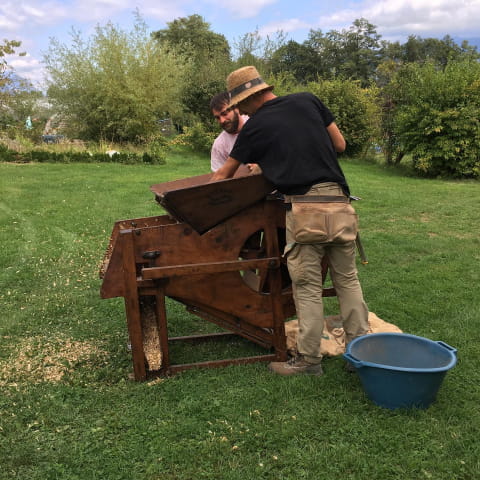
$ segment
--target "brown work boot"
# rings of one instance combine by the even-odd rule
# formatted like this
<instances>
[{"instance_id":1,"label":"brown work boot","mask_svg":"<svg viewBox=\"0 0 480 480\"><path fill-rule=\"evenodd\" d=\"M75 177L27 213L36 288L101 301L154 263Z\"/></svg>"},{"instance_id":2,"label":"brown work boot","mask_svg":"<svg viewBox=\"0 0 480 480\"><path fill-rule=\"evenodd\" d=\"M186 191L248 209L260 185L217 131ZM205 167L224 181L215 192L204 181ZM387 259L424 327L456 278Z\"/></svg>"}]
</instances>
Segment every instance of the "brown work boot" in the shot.
<instances>
[{"instance_id":1,"label":"brown work boot","mask_svg":"<svg viewBox=\"0 0 480 480\"><path fill-rule=\"evenodd\" d=\"M320 363L315 364L308 362L304 359L302 355L298 355L285 362L271 362L269 365L269 369L273 372L282 375L286 376L298 374L307 374L312 375L319 376L323 375L323 371L322 367Z\"/></svg>"}]
</instances>

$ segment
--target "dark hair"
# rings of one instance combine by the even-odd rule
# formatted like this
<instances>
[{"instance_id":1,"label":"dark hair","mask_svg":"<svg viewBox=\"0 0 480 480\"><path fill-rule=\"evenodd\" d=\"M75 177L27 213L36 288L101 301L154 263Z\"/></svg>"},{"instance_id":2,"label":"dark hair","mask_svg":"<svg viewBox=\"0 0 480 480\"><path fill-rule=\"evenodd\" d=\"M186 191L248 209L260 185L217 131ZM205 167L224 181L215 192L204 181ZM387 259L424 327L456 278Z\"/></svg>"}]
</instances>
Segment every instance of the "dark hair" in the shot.
<instances>
[{"instance_id":1,"label":"dark hair","mask_svg":"<svg viewBox=\"0 0 480 480\"><path fill-rule=\"evenodd\" d=\"M219 93L212 97L211 101L210 102L210 110L223 110L224 106L229 104L230 102L230 95L226 90L225 92Z\"/></svg>"}]
</instances>

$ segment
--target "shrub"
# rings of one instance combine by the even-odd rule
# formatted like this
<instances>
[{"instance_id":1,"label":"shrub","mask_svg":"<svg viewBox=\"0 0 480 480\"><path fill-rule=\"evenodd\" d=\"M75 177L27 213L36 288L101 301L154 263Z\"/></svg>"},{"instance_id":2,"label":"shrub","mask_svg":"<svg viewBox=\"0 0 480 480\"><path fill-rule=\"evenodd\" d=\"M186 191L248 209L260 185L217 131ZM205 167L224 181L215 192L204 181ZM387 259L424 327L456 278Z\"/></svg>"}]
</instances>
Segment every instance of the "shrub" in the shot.
<instances>
[{"instance_id":1,"label":"shrub","mask_svg":"<svg viewBox=\"0 0 480 480\"><path fill-rule=\"evenodd\" d=\"M143 155L143 159L144 163L162 164L166 163L166 159L169 146L168 140L165 136L160 134L153 137L149 140L147 150Z\"/></svg>"},{"instance_id":2,"label":"shrub","mask_svg":"<svg viewBox=\"0 0 480 480\"><path fill-rule=\"evenodd\" d=\"M408 65L398 72L393 85L397 92L398 105L394 114L394 130L404 152L412 156L414 168L421 174L428 176L475 178L480 176L480 66L478 62L451 62L442 70L432 64L419 65L415 64Z\"/></svg>"},{"instance_id":3,"label":"shrub","mask_svg":"<svg viewBox=\"0 0 480 480\"><path fill-rule=\"evenodd\" d=\"M16 161L15 158L17 154L16 153L16 152L10 149L5 145L0 143L0 161L5 162L12 162Z\"/></svg>"},{"instance_id":4,"label":"shrub","mask_svg":"<svg viewBox=\"0 0 480 480\"><path fill-rule=\"evenodd\" d=\"M364 155L378 133L378 109L375 102L376 91L373 87L369 89L363 89L357 81L336 79L334 80L320 80L316 82L310 82L307 86L308 91L316 95L334 114L336 121L344 136L347 144L346 155L350 156L359 155Z\"/></svg>"},{"instance_id":5,"label":"shrub","mask_svg":"<svg viewBox=\"0 0 480 480\"><path fill-rule=\"evenodd\" d=\"M114 163L133 164L145 163L152 164L164 164L165 160L164 156L155 155L147 152L140 154L128 152L126 153L117 153L111 156L105 153L78 152L74 151L56 152L41 150L33 150L23 153L15 152L0 144L0 161L11 162L56 163L106 163L110 162Z\"/></svg>"},{"instance_id":6,"label":"shrub","mask_svg":"<svg viewBox=\"0 0 480 480\"><path fill-rule=\"evenodd\" d=\"M176 144L185 145L195 151L205 153L209 153L214 140L218 134L218 132L208 131L202 123L197 123L190 127L184 127L184 133L175 139L171 144Z\"/></svg>"}]
</instances>

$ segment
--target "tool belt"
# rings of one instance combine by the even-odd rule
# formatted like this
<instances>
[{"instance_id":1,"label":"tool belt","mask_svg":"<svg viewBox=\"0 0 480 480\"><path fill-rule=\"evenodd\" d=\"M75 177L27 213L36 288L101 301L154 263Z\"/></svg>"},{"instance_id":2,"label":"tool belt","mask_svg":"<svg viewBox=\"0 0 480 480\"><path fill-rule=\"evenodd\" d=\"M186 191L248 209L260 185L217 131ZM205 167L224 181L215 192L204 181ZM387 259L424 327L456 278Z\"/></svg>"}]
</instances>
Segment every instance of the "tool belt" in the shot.
<instances>
[{"instance_id":1,"label":"tool belt","mask_svg":"<svg viewBox=\"0 0 480 480\"><path fill-rule=\"evenodd\" d=\"M292 231L295 242L302 244L325 243L342 244L355 241L358 233L358 217L354 209L350 203L350 198L343 196L305 195L293 195L291 196L285 195L285 203L291 203L291 221Z\"/></svg>"}]
</instances>

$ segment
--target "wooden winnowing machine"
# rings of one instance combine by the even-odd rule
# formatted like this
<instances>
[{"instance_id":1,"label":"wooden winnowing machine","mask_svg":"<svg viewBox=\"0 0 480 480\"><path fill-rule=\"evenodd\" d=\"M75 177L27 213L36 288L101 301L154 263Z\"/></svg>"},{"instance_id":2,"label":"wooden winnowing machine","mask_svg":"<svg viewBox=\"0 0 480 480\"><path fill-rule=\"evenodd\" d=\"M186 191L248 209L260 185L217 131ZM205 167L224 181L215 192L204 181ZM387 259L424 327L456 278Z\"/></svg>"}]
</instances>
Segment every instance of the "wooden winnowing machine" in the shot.
<instances>
[{"instance_id":1,"label":"wooden winnowing machine","mask_svg":"<svg viewBox=\"0 0 480 480\"><path fill-rule=\"evenodd\" d=\"M143 380L150 376L166 375L197 366L211 367L258 361L284 361L287 357L284 321L295 314L288 271L281 257L285 242L285 204L280 197L272 193L272 186L260 175L245 175L245 171L232 179L209 183L211 174L155 185L150 188L169 215L118 221L114 226L101 272L102 281L101 298L124 297L127 322L132 352L135 380ZM230 334L238 335L263 347L266 351L265 355L182 364L172 363L169 352L169 343L182 340L199 340ZM225 332L187 337L169 337L166 306L166 296L185 305L188 311L223 328ZM336 295L332 288L324 290L324 296Z\"/></svg>"}]
</instances>

